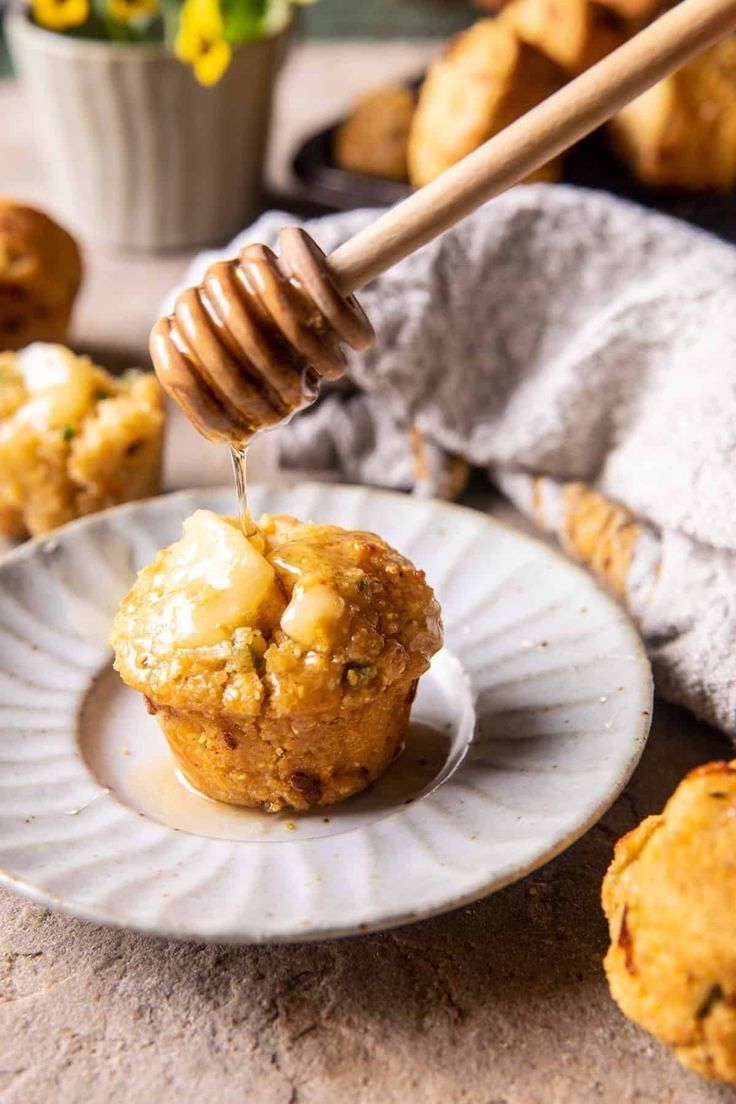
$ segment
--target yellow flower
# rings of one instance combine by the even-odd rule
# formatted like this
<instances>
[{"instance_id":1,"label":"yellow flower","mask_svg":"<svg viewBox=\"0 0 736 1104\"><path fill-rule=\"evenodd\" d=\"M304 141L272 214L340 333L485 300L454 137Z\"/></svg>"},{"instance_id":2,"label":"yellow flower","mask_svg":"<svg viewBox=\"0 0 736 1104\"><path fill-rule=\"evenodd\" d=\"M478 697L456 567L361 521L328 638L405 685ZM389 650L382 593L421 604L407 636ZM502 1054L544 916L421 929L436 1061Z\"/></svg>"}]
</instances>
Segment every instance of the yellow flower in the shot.
<instances>
[{"instance_id":1,"label":"yellow flower","mask_svg":"<svg viewBox=\"0 0 736 1104\"><path fill-rule=\"evenodd\" d=\"M87 20L89 13L89 0L32 0L32 7L34 19L40 25L51 30L60 31L83 24Z\"/></svg>"},{"instance_id":2,"label":"yellow flower","mask_svg":"<svg viewBox=\"0 0 736 1104\"><path fill-rule=\"evenodd\" d=\"M229 65L232 51L223 34L223 19L218 0L185 0L182 8L179 27L174 46L176 55L183 61L192 65L197 79L202 85L211 85L217 82Z\"/></svg>"},{"instance_id":3,"label":"yellow flower","mask_svg":"<svg viewBox=\"0 0 736 1104\"><path fill-rule=\"evenodd\" d=\"M149 18L157 14L159 7L158 0L108 0L108 10L110 17L121 23L126 24L141 18Z\"/></svg>"}]
</instances>

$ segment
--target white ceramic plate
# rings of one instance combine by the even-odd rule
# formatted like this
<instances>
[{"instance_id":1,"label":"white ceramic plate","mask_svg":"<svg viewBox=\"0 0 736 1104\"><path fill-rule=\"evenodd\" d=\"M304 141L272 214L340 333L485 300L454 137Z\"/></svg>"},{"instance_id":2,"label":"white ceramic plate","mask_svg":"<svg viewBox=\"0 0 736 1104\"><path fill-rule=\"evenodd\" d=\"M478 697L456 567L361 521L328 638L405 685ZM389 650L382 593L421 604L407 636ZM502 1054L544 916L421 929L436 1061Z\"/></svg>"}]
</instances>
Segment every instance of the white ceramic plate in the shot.
<instances>
[{"instance_id":1,"label":"white ceramic plate","mask_svg":"<svg viewBox=\"0 0 736 1104\"><path fill-rule=\"evenodd\" d=\"M185 492L108 511L22 547L0 562L0 872L4 883L48 905L88 919L168 936L235 942L311 939L395 925L470 902L528 873L577 839L615 799L638 761L649 728L652 694L650 669L636 633L626 616L584 572L544 546L478 513L446 504L352 487L303 484L253 488L252 511L287 512L305 518L377 531L426 571L443 607L447 643L421 684L406 750L381 782L347 803L304 816L269 816L218 805L184 790L176 779L163 739L139 696L120 684L103 643L113 614L135 571L180 535L182 518L199 506L232 513L231 490Z\"/></svg>"}]
</instances>

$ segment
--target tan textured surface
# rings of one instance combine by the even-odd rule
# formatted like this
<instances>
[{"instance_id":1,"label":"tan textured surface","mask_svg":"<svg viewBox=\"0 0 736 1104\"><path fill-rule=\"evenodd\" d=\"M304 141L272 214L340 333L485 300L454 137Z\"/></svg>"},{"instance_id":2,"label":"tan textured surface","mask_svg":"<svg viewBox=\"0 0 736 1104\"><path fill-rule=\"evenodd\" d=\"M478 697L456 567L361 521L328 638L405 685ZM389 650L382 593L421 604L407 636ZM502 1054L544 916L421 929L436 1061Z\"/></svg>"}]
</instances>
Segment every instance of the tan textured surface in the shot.
<instances>
[{"instance_id":1,"label":"tan textured surface","mask_svg":"<svg viewBox=\"0 0 736 1104\"><path fill-rule=\"evenodd\" d=\"M0 892L0 1097L4 1104L155 1102L161 1104L207 1099L223 1104L401 1104L415 1100L427 1104L706 1104L735 1100L733 1091L706 1083L679 1068L670 1054L623 1018L608 997L601 965L607 931L598 901L599 886L616 836L661 804L683 772L704 758L725 755L726 743L671 709L659 706L654 736L634 783L601 824L562 857L528 879L471 908L391 933L315 945L228 949L173 944L105 930L50 913Z\"/></svg>"},{"instance_id":2,"label":"tan textured surface","mask_svg":"<svg viewBox=\"0 0 736 1104\"><path fill-rule=\"evenodd\" d=\"M665 1050L624 1019L608 996L601 966L607 933L597 894L616 837L661 805L683 773L701 761L730 755L727 742L673 709L659 705L655 717L655 735L631 787L601 824L561 858L530 878L469 909L391 933L305 947L223 949L172 944L114 932L52 914L0 891L0 1099L3 1104L188 1104L201 1098L222 1104L593 1104L713 1104L736 1101L736 1095L681 1070ZM282 90L276 154L284 154L299 127L326 121L360 87L420 68L422 46L344 46L309 47L289 63L303 84L288 83ZM153 261L100 256L92 261L76 330L80 339L139 357L154 304L184 266L181 257ZM0 85L2 189L43 200L16 90ZM211 449L177 423L170 479L180 485L198 477ZM227 475L227 458L222 450L209 464L212 482ZM303 93L311 80L314 96Z\"/></svg>"}]
</instances>

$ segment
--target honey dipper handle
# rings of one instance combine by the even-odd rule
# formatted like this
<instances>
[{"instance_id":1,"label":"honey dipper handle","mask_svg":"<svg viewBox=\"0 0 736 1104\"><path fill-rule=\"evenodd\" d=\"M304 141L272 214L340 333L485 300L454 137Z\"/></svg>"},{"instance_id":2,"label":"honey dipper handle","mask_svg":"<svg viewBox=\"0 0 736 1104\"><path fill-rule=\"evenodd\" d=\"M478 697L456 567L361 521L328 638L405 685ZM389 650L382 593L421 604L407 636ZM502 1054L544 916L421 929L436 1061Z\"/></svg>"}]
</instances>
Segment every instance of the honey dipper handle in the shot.
<instances>
[{"instance_id":1,"label":"honey dipper handle","mask_svg":"<svg viewBox=\"0 0 736 1104\"><path fill-rule=\"evenodd\" d=\"M528 112L436 179L391 209L332 253L327 262L334 282L342 293L354 292L400 260L422 247L494 196L512 186L587 135L641 93L731 32L736 26L736 0L684 0L633 38Z\"/></svg>"}]
</instances>

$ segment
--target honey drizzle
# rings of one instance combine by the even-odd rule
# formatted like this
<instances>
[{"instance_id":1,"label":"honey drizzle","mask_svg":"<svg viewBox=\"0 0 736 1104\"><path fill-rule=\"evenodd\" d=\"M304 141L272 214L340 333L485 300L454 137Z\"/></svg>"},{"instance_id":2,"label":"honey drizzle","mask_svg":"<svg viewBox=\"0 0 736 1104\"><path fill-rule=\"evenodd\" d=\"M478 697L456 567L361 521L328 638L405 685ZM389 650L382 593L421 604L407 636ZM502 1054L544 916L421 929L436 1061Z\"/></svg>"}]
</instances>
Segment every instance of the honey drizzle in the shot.
<instances>
[{"instance_id":1,"label":"honey drizzle","mask_svg":"<svg viewBox=\"0 0 736 1104\"><path fill-rule=\"evenodd\" d=\"M246 538L250 538L256 534L257 530L249 511L247 496L246 464L247 458L247 446L233 446L231 448L231 456L235 479L241 527Z\"/></svg>"}]
</instances>

